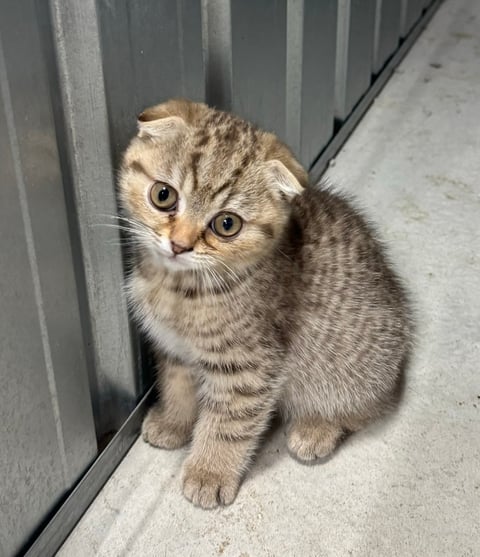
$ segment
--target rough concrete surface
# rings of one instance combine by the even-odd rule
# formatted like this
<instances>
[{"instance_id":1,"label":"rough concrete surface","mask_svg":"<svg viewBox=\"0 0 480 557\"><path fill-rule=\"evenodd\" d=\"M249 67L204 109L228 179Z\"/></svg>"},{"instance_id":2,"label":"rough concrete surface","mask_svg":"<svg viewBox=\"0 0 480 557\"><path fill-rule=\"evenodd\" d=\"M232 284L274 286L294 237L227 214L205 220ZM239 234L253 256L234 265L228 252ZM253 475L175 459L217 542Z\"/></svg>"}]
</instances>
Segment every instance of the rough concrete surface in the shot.
<instances>
[{"instance_id":1,"label":"rough concrete surface","mask_svg":"<svg viewBox=\"0 0 480 557\"><path fill-rule=\"evenodd\" d=\"M291 556L480 556L480 69L480 3L476 0L446 1L340 153L328 174L343 190L354 193L390 247L391 258L412 292L418 318L418 342L409 368L404 403L392 418L349 438L331 460L321 465L305 467L288 457L283 429L279 430L268 440L233 506L208 512L195 508L181 496L178 476L185 451L167 452L154 449L138 440L59 552L62 557L115 556L215 556L234 557Z\"/></svg>"}]
</instances>

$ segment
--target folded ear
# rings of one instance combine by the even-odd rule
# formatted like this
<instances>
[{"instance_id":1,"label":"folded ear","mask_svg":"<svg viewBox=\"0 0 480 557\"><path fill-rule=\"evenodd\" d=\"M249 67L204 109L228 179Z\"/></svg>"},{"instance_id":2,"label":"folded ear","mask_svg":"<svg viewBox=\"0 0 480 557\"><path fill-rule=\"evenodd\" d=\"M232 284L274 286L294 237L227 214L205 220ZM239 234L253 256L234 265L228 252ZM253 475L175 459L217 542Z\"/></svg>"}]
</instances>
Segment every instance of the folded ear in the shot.
<instances>
[{"instance_id":1,"label":"folded ear","mask_svg":"<svg viewBox=\"0 0 480 557\"><path fill-rule=\"evenodd\" d=\"M269 175L268 177L269 181L275 185L280 191L290 199L302 193L304 189L295 175L286 167L284 163L279 160L271 160L266 162L266 168Z\"/></svg>"},{"instance_id":2,"label":"folded ear","mask_svg":"<svg viewBox=\"0 0 480 557\"><path fill-rule=\"evenodd\" d=\"M177 116L171 116L159 119L148 121L144 121L141 119L143 112L138 119L138 137L171 137L186 131L188 127L185 121L181 118Z\"/></svg>"},{"instance_id":3,"label":"folded ear","mask_svg":"<svg viewBox=\"0 0 480 557\"><path fill-rule=\"evenodd\" d=\"M137 117L138 131L138 137L158 137L173 136L186 131L192 125L194 125L199 116L207 109L206 105L182 99L174 99L146 109Z\"/></svg>"},{"instance_id":4,"label":"folded ear","mask_svg":"<svg viewBox=\"0 0 480 557\"><path fill-rule=\"evenodd\" d=\"M300 186L304 188L308 186L308 174L303 167L297 160L289 148L283 143L272 133L265 133L265 140L267 144L266 160L276 160L283 164L296 179Z\"/></svg>"}]
</instances>

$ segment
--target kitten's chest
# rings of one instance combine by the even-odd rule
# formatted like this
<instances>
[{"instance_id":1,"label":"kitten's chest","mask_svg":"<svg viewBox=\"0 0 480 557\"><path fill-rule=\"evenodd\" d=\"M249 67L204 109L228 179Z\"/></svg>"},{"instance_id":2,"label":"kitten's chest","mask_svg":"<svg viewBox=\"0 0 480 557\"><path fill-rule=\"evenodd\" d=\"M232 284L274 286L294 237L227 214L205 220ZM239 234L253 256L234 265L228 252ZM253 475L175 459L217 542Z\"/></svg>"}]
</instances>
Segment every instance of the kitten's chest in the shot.
<instances>
[{"instance_id":1,"label":"kitten's chest","mask_svg":"<svg viewBox=\"0 0 480 557\"><path fill-rule=\"evenodd\" d=\"M137 274L130 283L130 296L136 317L142 328L159 348L172 355L193 361L201 359L203 351L202 340L206 337L214 319L212 308L205 299L176 292L164 285L161 280L151 281Z\"/></svg>"}]
</instances>

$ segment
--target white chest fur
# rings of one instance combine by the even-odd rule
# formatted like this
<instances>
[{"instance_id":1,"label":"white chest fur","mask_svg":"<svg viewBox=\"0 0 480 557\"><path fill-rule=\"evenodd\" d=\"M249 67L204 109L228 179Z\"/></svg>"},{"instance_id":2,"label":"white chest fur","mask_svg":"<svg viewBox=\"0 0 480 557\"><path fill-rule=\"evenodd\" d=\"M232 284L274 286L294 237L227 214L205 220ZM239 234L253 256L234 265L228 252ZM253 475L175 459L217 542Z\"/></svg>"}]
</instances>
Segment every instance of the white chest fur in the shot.
<instances>
[{"instance_id":1,"label":"white chest fur","mask_svg":"<svg viewBox=\"0 0 480 557\"><path fill-rule=\"evenodd\" d=\"M161 284L146 279L135 273L128 283L128 290L130 303L138 323L154 344L161 350L173 356L186 360L192 361L198 358L192 345L187 338L186 334L181 334L179 327L173 326L174 318L180 308L176 307L174 299L162 290Z\"/></svg>"}]
</instances>

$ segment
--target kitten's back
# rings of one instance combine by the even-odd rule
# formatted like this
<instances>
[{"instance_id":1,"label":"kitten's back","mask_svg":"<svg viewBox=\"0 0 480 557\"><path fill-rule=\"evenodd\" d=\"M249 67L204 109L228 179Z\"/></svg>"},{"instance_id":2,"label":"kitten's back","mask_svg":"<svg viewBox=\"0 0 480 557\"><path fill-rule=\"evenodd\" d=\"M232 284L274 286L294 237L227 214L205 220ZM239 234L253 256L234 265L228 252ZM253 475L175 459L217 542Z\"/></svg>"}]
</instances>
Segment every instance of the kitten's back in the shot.
<instances>
[{"instance_id":1,"label":"kitten's back","mask_svg":"<svg viewBox=\"0 0 480 557\"><path fill-rule=\"evenodd\" d=\"M347 200L325 187L309 187L294 202L291 227L283 248L293 260L293 275L287 295L291 298L285 306L287 328L292 349L289 358L293 372L285 403L291 413L298 406L305 412L318 410L318 399L327 401L323 413L333 419L344 413L364 421L381 414L391 406L400 379L403 362L411 342L411 328L407 298L404 289L396 277L372 228Z\"/></svg>"}]
</instances>

